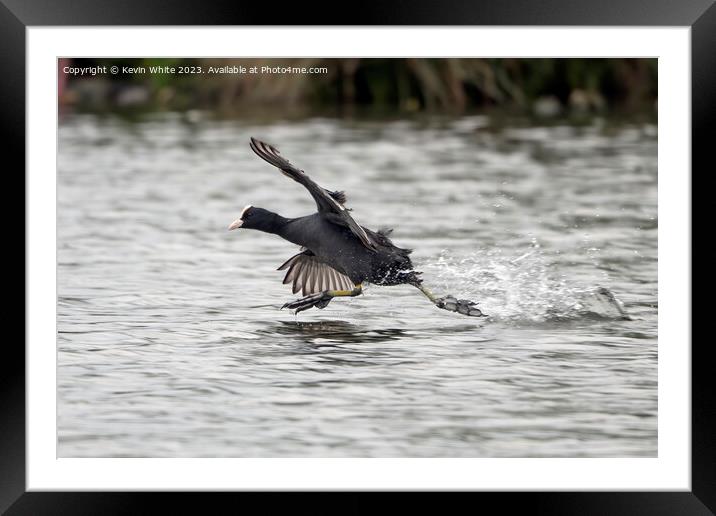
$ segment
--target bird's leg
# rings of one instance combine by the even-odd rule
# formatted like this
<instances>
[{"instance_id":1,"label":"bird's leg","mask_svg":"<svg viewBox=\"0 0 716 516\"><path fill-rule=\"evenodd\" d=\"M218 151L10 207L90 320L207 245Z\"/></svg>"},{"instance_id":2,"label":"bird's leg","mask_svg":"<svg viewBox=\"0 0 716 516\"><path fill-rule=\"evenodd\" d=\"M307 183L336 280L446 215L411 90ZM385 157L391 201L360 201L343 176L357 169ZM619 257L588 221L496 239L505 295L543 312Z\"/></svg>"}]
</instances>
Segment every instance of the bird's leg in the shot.
<instances>
[{"instance_id":1,"label":"bird's leg","mask_svg":"<svg viewBox=\"0 0 716 516\"><path fill-rule=\"evenodd\" d=\"M325 308L332 299L336 297L354 297L360 295L362 292L362 285L360 284L355 286L353 290L328 290L307 296L303 298L284 304L282 308L294 309L296 313L312 307L316 307L320 309Z\"/></svg>"},{"instance_id":2,"label":"bird's leg","mask_svg":"<svg viewBox=\"0 0 716 516\"><path fill-rule=\"evenodd\" d=\"M462 299L458 300L453 296L449 295L441 297L437 297L426 287L420 283L415 285L430 301L438 307L446 310L460 313L464 315L473 316L484 316L481 310L477 307L475 302Z\"/></svg>"}]
</instances>

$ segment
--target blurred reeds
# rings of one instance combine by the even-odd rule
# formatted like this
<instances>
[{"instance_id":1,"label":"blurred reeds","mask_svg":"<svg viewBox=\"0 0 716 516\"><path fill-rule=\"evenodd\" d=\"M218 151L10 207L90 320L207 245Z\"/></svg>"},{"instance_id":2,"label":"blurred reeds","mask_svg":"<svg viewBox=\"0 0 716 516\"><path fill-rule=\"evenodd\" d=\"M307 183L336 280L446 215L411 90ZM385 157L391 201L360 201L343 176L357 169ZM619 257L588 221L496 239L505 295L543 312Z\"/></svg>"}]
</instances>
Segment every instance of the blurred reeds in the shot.
<instances>
[{"instance_id":1,"label":"blurred reeds","mask_svg":"<svg viewBox=\"0 0 716 516\"><path fill-rule=\"evenodd\" d=\"M72 66L113 65L150 66L154 65L215 67L228 66L272 66L326 68L324 73L162 74L105 74L86 77L70 76L59 78L64 84L60 101L84 111L113 110L135 107L152 110L206 109L229 115L259 109L281 109L290 111L345 110L360 108L398 112L439 112L458 113L496 108L552 116L566 111L584 113L621 112L654 112L657 98L657 59L584 58L528 59L516 58L482 59L449 58L439 59L413 58L386 59L380 58L345 59L328 58L238 59L72 59Z\"/></svg>"}]
</instances>

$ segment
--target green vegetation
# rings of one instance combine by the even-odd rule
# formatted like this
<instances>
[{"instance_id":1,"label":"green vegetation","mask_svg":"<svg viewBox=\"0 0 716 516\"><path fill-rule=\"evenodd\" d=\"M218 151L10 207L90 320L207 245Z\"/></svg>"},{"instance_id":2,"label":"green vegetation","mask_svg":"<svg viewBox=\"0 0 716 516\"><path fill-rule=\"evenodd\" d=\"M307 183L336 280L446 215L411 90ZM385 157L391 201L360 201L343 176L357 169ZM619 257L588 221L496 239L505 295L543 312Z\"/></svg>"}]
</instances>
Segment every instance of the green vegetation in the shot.
<instances>
[{"instance_id":1,"label":"green vegetation","mask_svg":"<svg viewBox=\"0 0 716 516\"><path fill-rule=\"evenodd\" d=\"M203 74L137 73L100 74L93 76L61 76L61 102L85 111L114 110L131 107L155 110L206 109L229 115L250 110L277 108L289 111L305 111L366 109L387 112L435 112L460 113L468 111L496 109L550 116L565 113L654 113L657 94L657 59L419 59L415 58L399 59L165 59L71 59L72 66L174 66L202 66ZM318 73L206 73L209 67L242 66L247 69L262 65L325 69Z\"/></svg>"}]
</instances>

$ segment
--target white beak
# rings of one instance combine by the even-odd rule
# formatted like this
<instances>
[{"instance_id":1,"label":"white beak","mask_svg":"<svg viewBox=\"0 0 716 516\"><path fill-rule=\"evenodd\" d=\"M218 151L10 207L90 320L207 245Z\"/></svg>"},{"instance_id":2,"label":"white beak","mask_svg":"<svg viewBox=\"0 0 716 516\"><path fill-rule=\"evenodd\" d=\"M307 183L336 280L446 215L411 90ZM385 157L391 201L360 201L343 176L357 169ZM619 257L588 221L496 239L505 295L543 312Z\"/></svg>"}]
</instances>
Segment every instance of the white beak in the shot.
<instances>
[{"instance_id":1,"label":"white beak","mask_svg":"<svg viewBox=\"0 0 716 516\"><path fill-rule=\"evenodd\" d=\"M241 213L238 219L237 219L229 225L228 230L233 230L241 227L243 223L242 219L247 210L252 207L252 205L248 205L243 208Z\"/></svg>"}]
</instances>

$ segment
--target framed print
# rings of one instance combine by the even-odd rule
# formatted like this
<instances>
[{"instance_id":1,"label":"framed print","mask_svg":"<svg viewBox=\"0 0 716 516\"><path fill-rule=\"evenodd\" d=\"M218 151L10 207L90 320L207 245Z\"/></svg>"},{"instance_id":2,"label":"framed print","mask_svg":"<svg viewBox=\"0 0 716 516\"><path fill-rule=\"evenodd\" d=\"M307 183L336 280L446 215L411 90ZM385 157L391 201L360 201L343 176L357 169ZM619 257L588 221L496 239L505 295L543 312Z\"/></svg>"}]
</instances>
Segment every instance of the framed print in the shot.
<instances>
[{"instance_id":1,"label":"framed print","mask_svg":"<svg viewBox=\"0 0 716 516\"><path fill-rule=\"evenodd\" d=\"M59 504L71 504L74 513L134 511L166 496L150 492L201 491L201 504L217 490L236 498L253 491L345 491L352 511L371 510L373 491L457 491L544 513L707 514L714 510L713 400L706 345L691 337L691 167L706 168L716 72L712 68L716 10L710 2L648 4L638 1L598 8L585 2L508 2L495 6L366 5L346 27L322 13L312 20L219 2L196 5L45 5L5 1L1 7L5 145L26 172L26 348L11 348L12 372L4 382L2 506L10 514L51 514Z\"/></svg>"}]
</instances>

